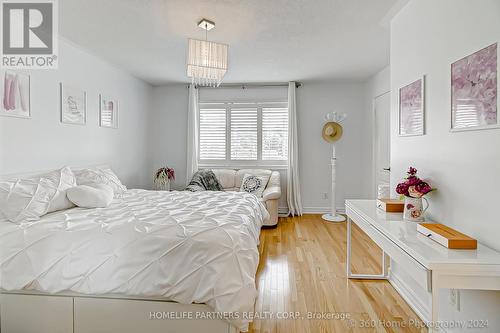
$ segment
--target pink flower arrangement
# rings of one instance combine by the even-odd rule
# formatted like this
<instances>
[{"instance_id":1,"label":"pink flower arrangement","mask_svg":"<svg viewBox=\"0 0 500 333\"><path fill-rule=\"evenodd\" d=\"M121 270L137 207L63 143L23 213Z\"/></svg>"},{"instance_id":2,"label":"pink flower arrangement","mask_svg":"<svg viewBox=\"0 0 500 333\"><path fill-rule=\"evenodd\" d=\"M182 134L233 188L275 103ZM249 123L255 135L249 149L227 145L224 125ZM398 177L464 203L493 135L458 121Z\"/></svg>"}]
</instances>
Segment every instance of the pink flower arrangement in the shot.
<instances>
[{"instance_id":1,"label":"pink flower arrangement","mask_svg":"<svg viewBox=\"0 0 500 333\"><path fill-rule=\"evenodd\" d=\"M162 190L170 190L170 182L175 180L175 173L174 169L167 166L165 167L159 168L155 174L154 184L155 183L157 189Z\"/></svg>"},{"instance_id":2,"label":"pink flower arrangement","mask_svg":"<svg viewBox=\"0 0 500 333\"><path fill-rule=\"evenodd\" d=\"M175 180L175 173L174 169L167 166L168 167L163 167L157 170L155 179L158 179L166 177L169 180Z\"/></svg>"},{"instance_id":3,"label":"pink flower arrangement","mask_svg":"<svg viewBox=\"0 0 500 333\"><path fill-rule=\"evenodd\" d=\"M414 167L410 167L407 173L408 175L403 182L399 183L396 188L396 192L402 196L417 198L419 198L434 190L428 183L420 179L417 175L417 171Z\"/></svg>"}]
</instances>

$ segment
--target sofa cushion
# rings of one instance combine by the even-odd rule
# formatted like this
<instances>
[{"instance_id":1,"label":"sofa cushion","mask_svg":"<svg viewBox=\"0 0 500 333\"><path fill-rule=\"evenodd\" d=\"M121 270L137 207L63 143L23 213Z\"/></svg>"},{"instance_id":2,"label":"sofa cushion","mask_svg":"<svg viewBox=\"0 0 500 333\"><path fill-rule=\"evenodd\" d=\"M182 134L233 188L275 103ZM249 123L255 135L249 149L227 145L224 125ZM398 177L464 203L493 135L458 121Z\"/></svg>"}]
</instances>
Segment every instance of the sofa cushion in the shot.
<instances>
[{"instance_id":1,"label":"sofa cushion","mask_svg":"<svg viewBox=\"0 0 500 333\"><path fill-rule=\"evenodd\" d=\"M236 187L232 187L230 188L226 188L223 190L227 192L232 191L239 192L240 190L239 186L238 188Z\"/></svg>"},{"instance_id":2,"label":"sofa cushion","mask_svg":"<svg viewBox=\"0 0 500 333\"><path fill-rule=\"evenodd\" d=\"M269 176L260 176L248 174L245 174L242 183L240 190L240 191L245 192L247 192L253 194L259 198L261 198L269 180Z\"/></svg>"},{"instance_id":3,"label":"sofa cushion","mask_svg":"<svg viewBox=\"0 0 500 333\"><path fill-rule=\"evenodd\" d=\"M242 181L245 175L248 174L258 176L267 176L268 180L271 175L272 171L263 169L241 169L236 172L235 181L234 187L241 188Z\"/></svg>"},{"instance_id":4,"label":"sofa cushion","mask_svg":"<svg viewBox=\"0 0 500 333\"><path fill-rule=\"evenodd\" d=\"M225 190L236 187L235 182L235 178L236 172L235 170L227 169L212 169L213 172L219 181L221 185Z\"/></svg>"}]
</instances>

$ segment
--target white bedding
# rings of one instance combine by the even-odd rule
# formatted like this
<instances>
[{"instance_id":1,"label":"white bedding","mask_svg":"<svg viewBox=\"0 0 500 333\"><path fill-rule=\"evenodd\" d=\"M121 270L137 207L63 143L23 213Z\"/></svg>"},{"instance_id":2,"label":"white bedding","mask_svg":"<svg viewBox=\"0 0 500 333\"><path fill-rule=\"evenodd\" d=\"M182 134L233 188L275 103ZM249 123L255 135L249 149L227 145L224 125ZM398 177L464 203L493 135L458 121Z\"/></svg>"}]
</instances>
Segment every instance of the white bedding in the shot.
<instances>
[{"instance_id":1,"label":"white bedding","mask_svg":"<svg viewBox=\"0 0 500 333\"><path fill-rule=\"evenodd\" d=\"M36 222L28 222L17 225L0 218L0 288L7 290L34 290L47 293L53 293L69 291L94 295L111 294L140 297L159 297L185 304L196 303L206 303L216 311L227 312L253 311L256 295L255 276L259 258L258 248L260 228L268 214L265 208L254 195L240 192L170 192L135 190L128 190L108 207L93 209L75 208L46 215ZM229 321L245 332L249 322L240 316Z\"/></svg>"}]
</instances>

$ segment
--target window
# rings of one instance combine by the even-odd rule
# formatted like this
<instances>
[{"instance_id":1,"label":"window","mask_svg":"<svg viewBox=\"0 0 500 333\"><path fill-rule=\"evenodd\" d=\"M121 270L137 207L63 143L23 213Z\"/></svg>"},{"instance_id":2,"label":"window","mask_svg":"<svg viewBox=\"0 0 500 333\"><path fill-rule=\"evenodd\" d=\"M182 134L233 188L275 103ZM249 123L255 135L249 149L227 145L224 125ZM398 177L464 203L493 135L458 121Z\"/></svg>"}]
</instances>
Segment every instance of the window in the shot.
<instances>
[{"instance_id":1,"label":"window","mask_svg":"<svg viewBox=\"0 0 500 333\"><path fill-rule=\"evenodd\" d=\"M199 119L199 151L200 165L214 166L237 165L243 166L262 165L285 165L288 155L288 108L286 102L246 103L233 102L207 103L200 102Z\"/></svg>"},{"instance_id":2,"label":"window","mask_svg":"<svg viewBox=\"0 0 500 333\"><path fill-rule=\"evenodd\" d=\"M257 108L230 108L230 121L231 143L230 155L232 160L257 160L258 150L258 112Z\"/></svg>"},{"instance_id":3,"label":"window","mask_svg":"<svg viewBox=\"0 0 500 333\"><path fill-rule=\"evenodd\" d=\"M267 107L262 109L262 160L287 160L288 152L288 108L275 108Z\"/></svg>"},{"instance_id":4,"label":"window","mask_svg":"<svg viewBox=\"0 0 500 333\"><path fill-rule=\"evenodd\" d=\"M200 141L199 150L200 160L226 160L226 109L200 109L199 132L200 130L199 137Z\"/></svg>"}]
</instances>

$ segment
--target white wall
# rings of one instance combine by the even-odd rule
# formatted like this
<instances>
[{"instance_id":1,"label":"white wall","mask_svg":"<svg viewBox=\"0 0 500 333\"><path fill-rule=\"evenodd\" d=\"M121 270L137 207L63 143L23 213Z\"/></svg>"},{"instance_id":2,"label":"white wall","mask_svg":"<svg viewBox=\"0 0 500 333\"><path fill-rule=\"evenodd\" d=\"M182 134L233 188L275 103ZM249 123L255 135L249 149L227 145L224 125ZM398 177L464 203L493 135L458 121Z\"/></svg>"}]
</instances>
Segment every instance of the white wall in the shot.
<instances>
[{"instance_id":1,"label":"white wall","mask_svg":"<svg viewBox=\"0 0 500 333\"><path fill-rule=\"evenodd\" d=\"M500 41L500 0L471 1L467 0L412 0L393 20L391 26L391 127L391 164L392 168L391 183L392 189L403 176L409 165L415 166L423 176L429 178L438 191L430 196L429 217L459 230L500 251L500 226L497 210L500 179L497 175L500 169L500 130L487 130L450 133L450 64L455 61L493 43ZM398 101L397 94L398 88L424 74L426 75L426 136L398 137ZM500 332L500 320L497 313L500 308L500 292L462 292L461 299L462 309L460 313L448 306L448 295L446 291L441 296L440 310L444 312L444 319L489 319L489 329L480 331Z\"/></svg>"},{"instance_id":2,"label":"white wall","mask_svg":"<svg viewBox=\"0 0 500 333\"><path fill-rule=\"evenodd\" d=\"M330 160L332 155L332 146L323 140L321 134L325 115L332 111L347 113L348 117L343 124L344 134L341 140L337 142L337 207L343 209L345 199L354 198L368 198L368 190L367 181L364 177L369 160L366 154L371 144L364 131L367 127L365 85L361 83L313 82L305 82L302 87L297 90L297 98L299 145L300 175L303 206L306 212L327 212L330 205L329 199L324 199L323 192L330 196L331 178Z\"/></svg>"},{"instance_id":3,"label":"white wall","mask_svg":"<svg viewBox=\"0 0 500 333\"><path fill-rule=\"evenodd\" d=\"M209 102L226 101L226 100L243 102L248 101L272 101L287 102L288 98L288 86L272 86L262 87L250 85L244 89L239 87L207 88L200 88L199 100L203 102Z\"/></svg>"},{"instance_id":4,"label":"white wall","mask_svg":"<svg viewBox=\"0 0 500 333\"><path fill-rule=\"evenodd\" d=\"M146 137L149 112L151 86L62 39L59 44L59 70L31 70L31 119L25 119L9 117L0 117L0 174L4 174L52 169L66 165L81 166L100 164L110 164L126 185L130 187L140 187L146 184L145 164L147 144ZM81 87L87 91L87 122L85 126L65 124L60 123L60 105L59 82ZM100 128L98 122L98 93L106 94L119 100L119 129Z\"/></svg>"},{"instance_id":5,"label":"white wall","mask_svg":"<svg viewBox=\"0 0 500 333\"><path fill-rule=\"evenodd\" d=\"M369 161L364 153L371 144L371 139L364 135L363 129L369 126L365 118L366 100L364 83L305 82L297 91L298 122L301 188L303 204L306 212L326 212L329 207L329 199L323 199L323 192L330 196L330 170L331 146L322 140L321 130L324 123L323 118L326 113L334 110L347 113L348 117L344 125L344 136L338 144L338 189L337 206L343 208L344 199L367 197L369 186L365 186L366 181L363 177L364 169ZM153 106L152 123L150 129L153 150L149 163L151 171L165 163L175 168L178 177L173 187L179 189L185 187L186 151L186 134L188 93L185 85L168 85L153 88ZM286 88L249 88L244 91L234 88L221 90L215 89L201 89L200 100L219 100L224 96L241 100L250 100L259 96L265 99L286 98ZM284 172L283 173L283 193L281 207L286 207Z\"/></svg>"},{"instance_id":6,"label":"white wall","mask_svg":"<svg viewBox=\"0 0 500 333\"><path fill-rule=\"evenodd\" d=\"M187 85L168 85L153 88L152 99L152 110L149 128L149 139L150 145L149 149L148 168L151 174L160 167L167 165L174 168L176 177L175 181L172 185L172 189L180 190L184 188L186 184L186 161L187 127L188 93ZM148 187L153 188L153 177L150 178Z\"/></svg>"}]
</instances>

